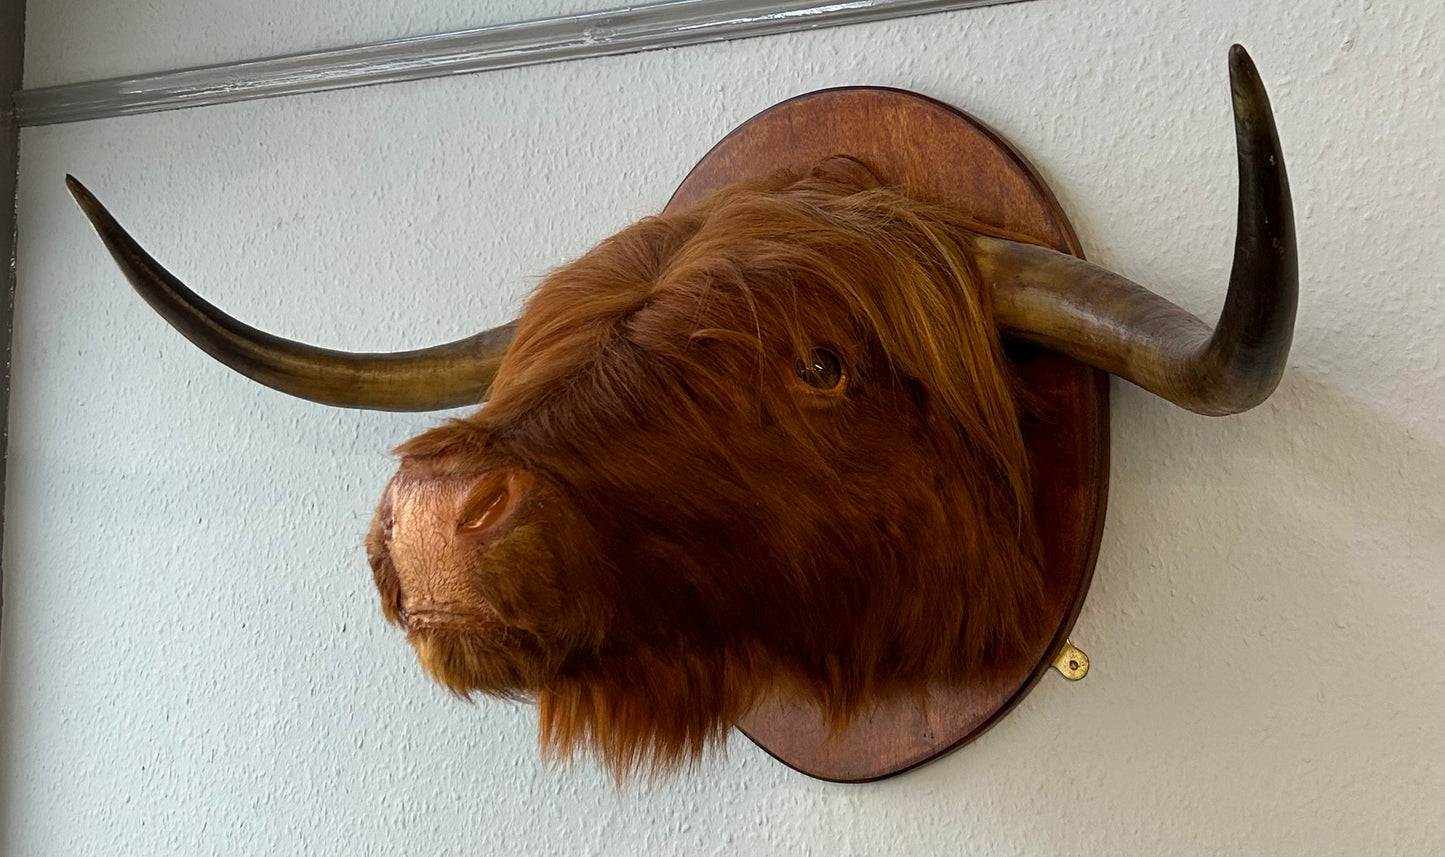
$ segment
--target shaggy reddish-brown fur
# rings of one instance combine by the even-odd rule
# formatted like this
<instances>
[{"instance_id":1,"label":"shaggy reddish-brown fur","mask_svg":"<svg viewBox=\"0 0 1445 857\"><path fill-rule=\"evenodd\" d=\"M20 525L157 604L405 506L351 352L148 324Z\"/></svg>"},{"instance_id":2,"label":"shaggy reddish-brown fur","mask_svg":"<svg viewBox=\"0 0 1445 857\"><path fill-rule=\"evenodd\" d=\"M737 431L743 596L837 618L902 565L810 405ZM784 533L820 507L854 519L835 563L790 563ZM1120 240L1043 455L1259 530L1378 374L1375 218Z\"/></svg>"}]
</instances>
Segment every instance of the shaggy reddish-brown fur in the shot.
<instances>
[{"instance_id":1,"label":"shaggy reddish-brown fur","mask_svg":"<svg viewBox=\"0 0 1445 857\"><path fill-rule=\"evenodd\" d=\"M839 157L806 174L732 187L683 212L643 219L550 276L529 302L485 408L409 441L367 543L386 615L405 623L425 669L455 692L536 698L543 746L556 755L590 750L619 776L694 761L769 689L803 694L840 728L868 701L960 680L1019 644L1038 618L1042 589L1027 462L1009 365L960 236L977 227L950 211L879 186L861 165ZM818 390L801 380L797 366L818 347L838 355L845 375L837 389Z\"/></svg>"}]
</instances>

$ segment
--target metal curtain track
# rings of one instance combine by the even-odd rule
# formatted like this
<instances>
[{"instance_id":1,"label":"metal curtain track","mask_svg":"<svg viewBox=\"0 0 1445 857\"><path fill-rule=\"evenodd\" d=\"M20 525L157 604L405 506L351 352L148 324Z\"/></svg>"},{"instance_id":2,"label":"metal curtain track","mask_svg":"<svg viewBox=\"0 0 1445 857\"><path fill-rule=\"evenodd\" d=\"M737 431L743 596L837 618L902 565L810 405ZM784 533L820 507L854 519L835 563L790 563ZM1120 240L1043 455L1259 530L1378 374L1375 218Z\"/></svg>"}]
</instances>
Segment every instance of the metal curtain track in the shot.
<instances>
[{"instance_id":1,"label":"metal curtain track","mask_svg":"<svg viewBox=\"0 0 1445 857\"><path fill-rule=\"evenodd\" d=\"M609 10L378 42L359 46L16 91L15 110L20 126L37 126L413 80L731 40L1015 2L1022 0L846 0L839 2L784 0L672 0Z\"/></svg>"}]
</instances>

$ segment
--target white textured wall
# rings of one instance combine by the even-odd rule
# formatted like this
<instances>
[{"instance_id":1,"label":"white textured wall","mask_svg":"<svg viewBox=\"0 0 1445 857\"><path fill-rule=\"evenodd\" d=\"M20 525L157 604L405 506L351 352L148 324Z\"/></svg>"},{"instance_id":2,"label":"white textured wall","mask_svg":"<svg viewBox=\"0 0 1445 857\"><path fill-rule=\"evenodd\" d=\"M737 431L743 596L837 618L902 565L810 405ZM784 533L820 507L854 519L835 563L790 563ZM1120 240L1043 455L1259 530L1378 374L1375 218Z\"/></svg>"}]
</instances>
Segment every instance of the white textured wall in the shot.
<instances>
[{"instance_id":1,"label":"white textured wall","mask_svg":"<svg viewBox=\"0 0 1445 857\"><path fill-rule=\"evenodd\" d=\"M1230 0L1226 2L1039 2L791 36L388 87L25 131L22 138L19 265L0 671L0 849L8 854L383 853L1439 852L1445 849L1445 477L1445 10L1434 0ZM1073 636L1093 657L1094 672L1077 686L1051 675L1003 724L963 751L909 775L871 786L823 785L788 771L739 739L726 756L674 781L617 790L592 766L553 770L538 763L530 707L456 701L424 679L398 632L383 626L359 541L391 463L385 450L438 418L340 412L287 399L218 368L167 328L125 286L61 187L74 171L200 292L260 327L333 346L390 350L456 337L506 319L541 273L663 202L694 160L735 124L781 98L826 85L865 82L913 88L971 110L1015 141L1051 182L1092 256L1207 316L1219 308L1230 258L1235 183L1224 55L1233 40L1250 47L1273 94L1296 197L1304 283L1292 367L1270 403L1233 420L1197 418L1116 382L1111 505L1094 587ZM195 25L233 2L31 3L30 85L235 55L231 28ZM384 35L395 14L335 0L317 37L336 44ZM295 28L237 26L255 53L296 49ZM433 2L415 15L462 26L461 4Z\"/></svg>"}]
</instances>

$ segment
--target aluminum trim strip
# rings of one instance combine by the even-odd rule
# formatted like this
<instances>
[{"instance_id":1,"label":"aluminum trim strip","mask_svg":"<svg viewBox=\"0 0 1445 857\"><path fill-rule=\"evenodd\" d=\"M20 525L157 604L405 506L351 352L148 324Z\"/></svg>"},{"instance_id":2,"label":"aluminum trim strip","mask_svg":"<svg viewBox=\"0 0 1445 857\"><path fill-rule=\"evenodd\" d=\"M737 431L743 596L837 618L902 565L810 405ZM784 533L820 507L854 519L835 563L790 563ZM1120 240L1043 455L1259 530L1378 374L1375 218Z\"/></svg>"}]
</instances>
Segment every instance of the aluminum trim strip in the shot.
<instances>
[{"instance_id":1,"label":"aluminum trim strip","mask_svg":"<svg viewBox=\"0 0 1445 857\"><path fill-rule=\"evenodd\" d=\"M1024 0L845 0L838 2L787 0L670 0L624 8L385 41L351 47L16 91L15 115L23 128L421 79L754 37L1016 2Z\"/></svg>"}]
</instances>

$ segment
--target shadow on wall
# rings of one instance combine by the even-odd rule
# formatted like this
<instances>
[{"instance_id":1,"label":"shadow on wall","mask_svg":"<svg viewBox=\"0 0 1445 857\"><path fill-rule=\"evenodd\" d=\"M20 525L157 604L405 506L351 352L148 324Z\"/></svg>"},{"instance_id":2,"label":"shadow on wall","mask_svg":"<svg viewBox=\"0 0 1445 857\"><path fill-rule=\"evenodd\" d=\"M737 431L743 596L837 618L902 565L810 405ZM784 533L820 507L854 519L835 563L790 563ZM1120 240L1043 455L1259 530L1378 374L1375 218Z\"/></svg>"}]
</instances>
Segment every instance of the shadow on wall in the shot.
<instances>
[{"instance_id":1,"label":"shadow on wall","mask_svg":"<svg viewBox=\"0 0 1445 857\"><path fill-rule=\"evenodd\" d=\"M1346 510L1361 531L1397 536L1399 545L1421 551L1425 555L1445 559L1445 446L1374 410L1367 403L1330 384L1329 377L1298 368L1287 374L1276 399L1278 409L1298 414L1296 418L1274 422L1269 446L1288 450L1301 479L1298 495L1318 504L1333 503Z\"/></svg>"},{"instance_id":2,"label":"shadow on wall","mask_svg":"<svg viewBox=\"0 0 1445 857\"><path fill-rule=\"evenodd\" d=\"M1170 496L1189 510L1211 509L1212 521L1178 522L1183 526L1259 529L1266 523L1277 525L1280 539L1297 547L1311 539L1352 553L1361 550L1359 538L1389 538L1388 555L1404 550L1442 557L1445 551L1445 445L1415 431L1332 382L1331 376L1291 367L1273 397L1252 413L1216 420L1169 412L1129 385L1114 384L1114 474L1109 526L1119 535L1159 532L1161 539L1169 539ZM1131 438L1146 439L1138 446L1157 455L1139 458L1127 444Z\"/></svg>"},{"instance_id":3,"label":"shadow on wall","mask_svg":"<svg viewBox=\"0 0 1445 857\"><path fill-rule=\"evenodd\" d=\"M1445 446L1368 403L1329 375L1293 367L1269 402L1249 414L1215 421L1170 412L1127 385L1115 384L1114 459L1109 515L1098 572L1075 638L1106 672L1109 662L1127 663L1135 679L1113 689L1122 711L1136 705L1161 706L1184 718L1182 698L1166 703L1152 696L1165 684L1202 710L1222 715L1221 700L1246 701L1254 691L1303 716L1348 718L1340 693L1358 694L1368 688L1396 707L1429 690L1407 687L1419 670L1435 671L1429 654L1445 642L1438 620L1445 557ZM1175 684L1181 652L1208 652L1209 660L1191 669L1192 679ZM1318 676L1280 683L1280 671L1318 670ZM1315 699L1315 683L1332 702Z\"/></svg>"}]
</instances>

